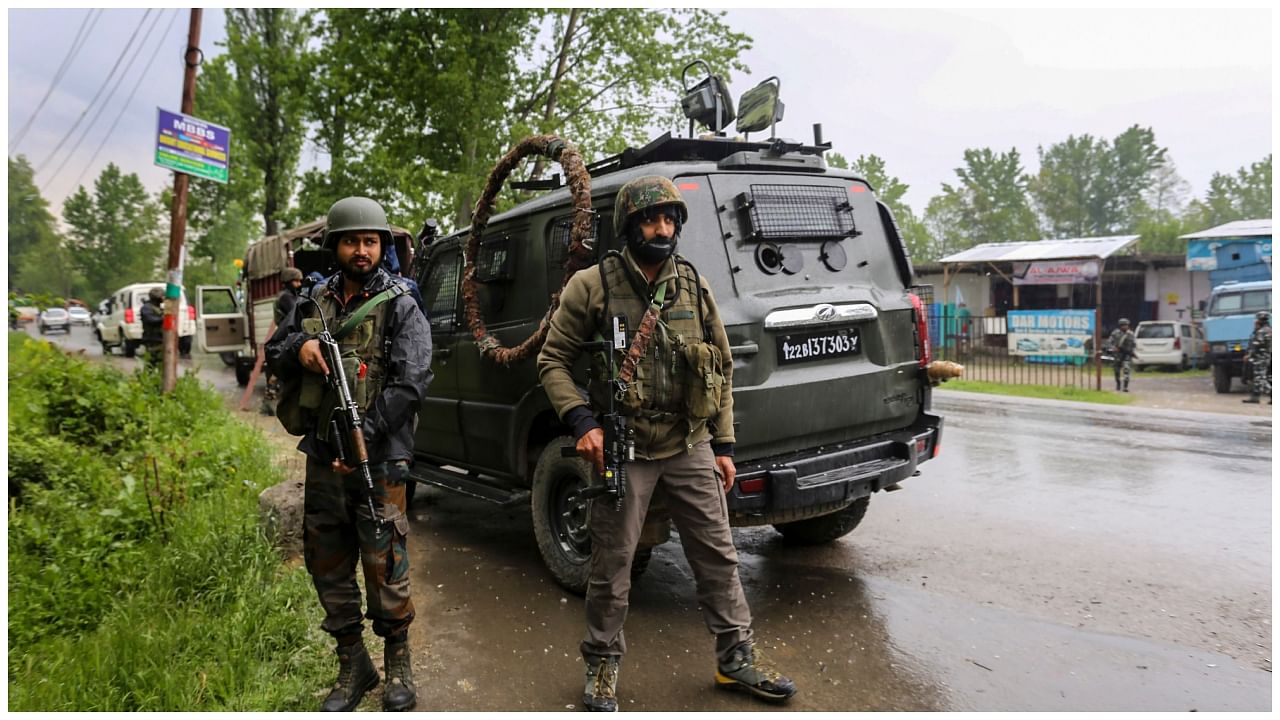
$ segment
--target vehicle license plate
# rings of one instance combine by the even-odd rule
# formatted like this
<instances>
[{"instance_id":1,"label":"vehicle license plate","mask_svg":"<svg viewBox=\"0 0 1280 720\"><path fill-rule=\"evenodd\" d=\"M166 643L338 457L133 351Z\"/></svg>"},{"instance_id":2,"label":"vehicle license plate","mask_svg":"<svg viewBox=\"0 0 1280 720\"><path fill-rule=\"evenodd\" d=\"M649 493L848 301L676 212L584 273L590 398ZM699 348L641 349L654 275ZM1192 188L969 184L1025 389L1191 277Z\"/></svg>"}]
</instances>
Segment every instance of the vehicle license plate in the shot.
<instances>
[{"instance_id":1,"label":"vehicle license plate","mask_svg":"<svg viewBox=\"0 0 1280 720\"><path fill-rule=\"evenodd\" d=\"M777 344L777 357L779 365L861 354L862 350L858 328L841 328L836 329L805 333L795 333L779 336Z\"/></svg>"}]
</instances>

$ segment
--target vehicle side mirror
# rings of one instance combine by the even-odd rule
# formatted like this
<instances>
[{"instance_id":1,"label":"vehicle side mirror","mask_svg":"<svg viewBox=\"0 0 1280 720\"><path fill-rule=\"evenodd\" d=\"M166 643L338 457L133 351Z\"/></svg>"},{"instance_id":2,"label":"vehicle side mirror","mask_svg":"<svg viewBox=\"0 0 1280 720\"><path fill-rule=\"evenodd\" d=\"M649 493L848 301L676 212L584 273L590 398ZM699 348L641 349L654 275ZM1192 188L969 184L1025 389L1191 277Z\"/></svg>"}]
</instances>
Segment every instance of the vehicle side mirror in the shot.
<instances>
[{"instance_id":1,"label":"vehicle side mirror","mask_svg":"<svg viewBox=\"0 0 1280 720\"><path fill-rule=\"evenodd\" d=\"M776 135L773 129L778 121L783 120L784 106L779 97L780 89L780 80L775 76L767 79L742 95L739 102L741 110L736 126L737 132L748 133L771 128L771 135Z\"/></svg>"}]
</instances>

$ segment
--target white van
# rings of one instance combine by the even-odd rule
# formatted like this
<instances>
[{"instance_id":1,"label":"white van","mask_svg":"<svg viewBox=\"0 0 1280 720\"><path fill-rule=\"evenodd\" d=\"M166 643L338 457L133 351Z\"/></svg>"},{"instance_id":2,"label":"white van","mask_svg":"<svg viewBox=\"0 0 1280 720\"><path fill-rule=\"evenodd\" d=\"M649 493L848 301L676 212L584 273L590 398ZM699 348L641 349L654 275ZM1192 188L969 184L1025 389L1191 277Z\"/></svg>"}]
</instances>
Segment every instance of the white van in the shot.
<instances>
[{"instance_id":1,"label":"white van","mask_svg":"<svg viewBox=\"0 0 1280 720\"><path fill-rule=\"evenodd\" d=\"M1136 342L1133 363L1135 370L1148 365L1173 366L1183 370L1193 367L1203 367L1207 361L1207 342L1200 326L1178 321L1143 321L1138 324L1135 334Z\"/></svg>"},{"instance_id":2,"label":"white van","mask_svg":"<svg viewBox=\"0 0 1280 720\"><path fill-rule=\"evenodd\" d=\"M155 287L165 289L165 283L160 282L130 284L112 293L100 306L100 313L95 320L95 332L102 345L104 355L109 355L113 347L120 347L125 357L133 357L141 343L142 334L141 307L147 300L150 290ZM185 290L180 297L179 314L179 350L182 355L189 355L196 324L194 307L188 305Z\"/></svg>"}]
</instances>

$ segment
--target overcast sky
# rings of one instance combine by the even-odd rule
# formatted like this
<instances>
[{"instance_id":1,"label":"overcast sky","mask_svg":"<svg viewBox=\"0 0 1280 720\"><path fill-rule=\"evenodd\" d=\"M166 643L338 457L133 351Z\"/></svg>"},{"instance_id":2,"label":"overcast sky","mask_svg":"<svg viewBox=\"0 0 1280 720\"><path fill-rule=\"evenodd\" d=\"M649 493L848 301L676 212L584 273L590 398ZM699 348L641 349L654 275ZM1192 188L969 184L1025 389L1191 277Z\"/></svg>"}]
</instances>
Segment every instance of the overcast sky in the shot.
<instances>
[{"instance_id":1,"label":"overcast sky","mask_svg":"<svg viewBox=\"0 0 1280 720\"><path fill-rule=\"evenodd\" d=\"M911 186L905 201L919 213L944 182L954 182L966 148L1019 149L1027 171L1036 171L1036 149L1084 133L1109 140L1134 124L1152 128L1196 196L1202 196L1213 172L1230 173L1272 152L1272 13L1268 10L847 10L731 10L729 24L753 37L755 47L744 56L752 75L731 78L734 98L771 74L779 76L787 112L778 135L810 141L814 122L823 122L825 138L848 158L875 153L886 160L888 172ZM12 143L47 91L88 10L8 10L8 155L24 154L38 167L37 179L56 211L79 183L89 186L108 161L139 174L151 191L172 183L170 173L152 165L157 107L178 110L188 11L164 10L151 31L155 10L137 34L145 43L114 94L104 80L146 11L140 9L106 10L19 146ZM72 154L79 130L51 160L50 155L99 91L112 99L95 122L93 108L80 124L91 129ZM225 33L221 10L205 11L202 43L206 56L216 56ZM120 110L155 50L156 58L128 108ZM118 115L121 119L99 156L90 160Z\"/></svg>"}]
</instances>

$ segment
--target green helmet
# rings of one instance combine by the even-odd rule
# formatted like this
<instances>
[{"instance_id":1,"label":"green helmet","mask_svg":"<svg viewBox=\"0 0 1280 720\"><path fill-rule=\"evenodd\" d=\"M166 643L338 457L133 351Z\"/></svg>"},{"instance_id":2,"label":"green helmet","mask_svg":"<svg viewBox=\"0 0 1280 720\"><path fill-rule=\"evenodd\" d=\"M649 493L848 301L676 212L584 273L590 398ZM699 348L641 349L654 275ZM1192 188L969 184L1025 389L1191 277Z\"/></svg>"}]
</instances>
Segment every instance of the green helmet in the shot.
<instances>
[{"instance_id":1,"label":"green helmet","mask_svg":"<svg viewBox=\"0 0 1280 720\"><path fill-rule=\"evenodd\" d=\"M377 231L382 238L384 248L390 244L392 238L389 224L385 212L379 203L367 197L351 196L335 202L328 211L323 247L331 250L335 249L337 240L344 232L364 230Z\"/></svg>"},{"instance_id":2,"label":"green helmet","mask_svg":"<svg viewBox=\"0 0 1280 720\"><path fill-rule=\"evenodd\" d=\"M613 220L615 237L622 237L626 230L629 220L636 214L649 208L665 205L675 205L678 209L679 221L682 225L687 220L688 212L687 206L677 188L670 179L660 176L645 176L632 180L621 187L616 197Z\"/></svg>"},{"instance_id":3,"label":"green helmet","mask_svg":"<svg viewBox=\"0 0 1280 720\"><path fill-rule=\"evenodd\" d=\"M1255 316L1256 321L1260 321L1269 324L1270 322L1270 313L1267 311L1258 311Z\"/></svg>"},{"instance_id":4,"label":"green helmet","mask_svg":"<svg viewBox=\"0 0 1280 720\"><path fill-rule=\"evenodd\" d=\"M164 300L164 289L157 286L149 289L148 294L148 299L152 302L159 303Z\"/></svg>"},{"instance_id":5,"label":"green helmet","mask_svg":"<svg viewBox=\"0 0 1280 720\"><path fill-rule=\"evenodd\" d=\"M1126 326L1130 325L1130 321L1126 318L1120 318L1118 324L1121 326Z\"/></svg>"}]
</instances>

